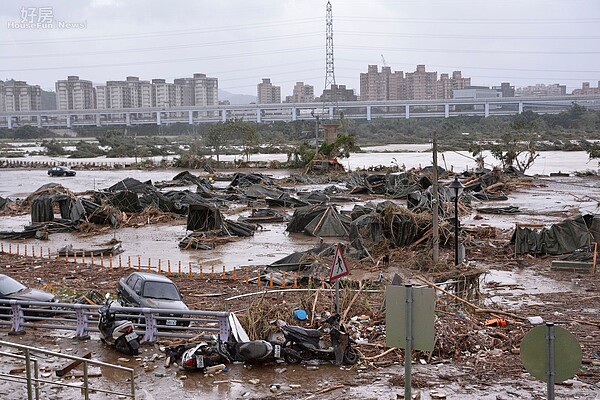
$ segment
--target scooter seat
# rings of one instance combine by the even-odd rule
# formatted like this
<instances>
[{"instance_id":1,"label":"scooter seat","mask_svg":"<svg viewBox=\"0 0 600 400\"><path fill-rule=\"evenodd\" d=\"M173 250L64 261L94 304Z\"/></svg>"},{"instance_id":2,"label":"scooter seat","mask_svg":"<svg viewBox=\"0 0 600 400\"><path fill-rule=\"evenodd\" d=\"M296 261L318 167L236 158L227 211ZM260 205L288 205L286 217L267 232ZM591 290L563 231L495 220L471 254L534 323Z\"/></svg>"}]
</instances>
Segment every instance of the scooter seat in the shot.
<instances>
[{"instance_id":1,"label":"scooter seat","mask_svg":"<svg viewBox=\"0 0 600 400\"><path fill-rule=\"evenodd\" d=\"M286 326L286 329L297 334L307 336L305 337L317 338L321 337L321 332L317 329L307 329L297 326Z\"/></svg>"},{"instance_id":2,"label":"scooter seat","mask_svg":"<svg viewBox=\"0 0 600 400\"><path fill-rule=\"evenodd\" d=\"M245 343L241 343L238 348L238 354L242 359L247 361L260 359L265 357L269 355L274 347L269 342L262 340L256 340L248 342Z\"/></svg>"}]
</instances>

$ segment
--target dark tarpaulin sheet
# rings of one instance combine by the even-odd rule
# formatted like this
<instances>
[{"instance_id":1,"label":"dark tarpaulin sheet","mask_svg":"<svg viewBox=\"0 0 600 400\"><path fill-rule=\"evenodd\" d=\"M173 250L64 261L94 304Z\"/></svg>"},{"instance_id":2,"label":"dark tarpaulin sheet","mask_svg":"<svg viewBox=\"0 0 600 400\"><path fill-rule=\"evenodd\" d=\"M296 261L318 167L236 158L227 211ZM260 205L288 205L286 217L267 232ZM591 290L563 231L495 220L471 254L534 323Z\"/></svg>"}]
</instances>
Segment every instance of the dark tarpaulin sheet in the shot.
<instances>
[{"instance_id":1,"label":"dark tarpaulin sheet","mask_svg":"<svg viewBox=\"0 0 600 400\"><path fill-rule=\"evenodd\" d=\"M128 177L105 190L111 192L125 191L129 191L134 192L140 194L145 193L149 190L156 190L152 185L151 181L142 182L133 178Z\"/></svg>"},{"instance_id":2,"label":"dark tarpaulin sheet","mask_svg":"<svg viewBox=\"0 0 600 400\"><path fill-rule=\"evenodd\" d=\"M189 209L186 229L192 231L206 231L221 230L224 222L223 217L220 211L217 207L207 204L190 204Z\"/></svg>"},{"instance_id":3,"label":"dark tarpaulin sheet","mask_svg":"<svg viewBox=\"0 0 600 400\"><path fill-rule=\"evenodd\" d=\"M289 232L304 232L313 236L342 237L348 236L349 227L351 220L347 217L340 214L334 206L320 205L304 206L296 209L286 230Z\"/></svg>"},{"instance_id":4,"label":"dark tarpaulin sheet","mask_svg":"<svg viewBox=\"0 0 600 400\"><path fill-rule=\"evenodd\" d=\"M56 194L52 195L42 195L33 200L31 207L31 211L32 223L55 221L53 206L54 202L58 204L60 210L61 218L66 219L70 217L70 209L72 201L68 195L64 194Z\"/></svg>"},{"instance_id":5,"label":"dark tarpaulin sheet","mask_svg":"<svg viewBox=\"0 0 600 400\"><path fill-rule=\"evenodd\" d=\"M350 218L339 213L336 208L332 206L328 206L324 213L318 215L305 226L304 232L313 236L330 237L347 237L349 233L349 227L351 222Z\"/></svg>"},{"instance_id":6,"label":"dark tarpaulin sheet","mask_svg":"<svg viewBox=\"0 0 600 400\"><path fill-rule=\"evenodd\" d=\"M555 255L571 253L580 248L600 239L600 225L599 216L595 215L580 215L553 225L548 228L538 229L533 229L526 227L517 227L510 242L515 244L515 250L516 254L546 254Z\"/></svg>"},{"instance_id":7,"label":"dark tarpaulin sheet","mask_svg":"<svg viewBox=\"0 0 600 400\"><path fill-rule=\"evenodd\" d=\"M123 212L127 212L131 213L136 212L141 212L143 208L140 203L140 201L137 192L122 190L124 191L112 192L96 192L94 196L96 202L100 204L102 200L106 200L109 204Z\"/></svg>"}]
</instances>

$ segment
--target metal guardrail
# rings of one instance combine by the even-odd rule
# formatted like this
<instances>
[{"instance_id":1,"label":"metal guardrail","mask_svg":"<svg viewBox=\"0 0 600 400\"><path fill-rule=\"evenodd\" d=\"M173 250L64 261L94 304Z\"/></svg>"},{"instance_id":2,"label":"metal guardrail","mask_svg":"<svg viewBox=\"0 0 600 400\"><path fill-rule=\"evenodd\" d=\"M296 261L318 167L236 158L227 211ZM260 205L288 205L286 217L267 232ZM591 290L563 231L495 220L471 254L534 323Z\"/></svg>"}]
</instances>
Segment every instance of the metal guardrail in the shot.
<instances>
[{"instance_id":1,"label":"metal guardrail","mask_svg":"<svg viewBox=\"0 0 600 400\"><path fill-rule=\"evenodd\" d=\"M90 393L94 392L110 394L127 397L135 399L135 379L134 369L75 356L54 352L47 350L19 344L4 341L0 341L0 347L7 347L16 349L23 352L24 356L14 353L0 352L0 356L6 356L25 360L25 367L26 377L20 377L8 374L0 373L0 379L15 382L25 381L27 385L28 400L40 400L40 383L73 388L81 390L85 399L89 400ZM30 356L33 354L40 354L60 358L69 359L81 363L83 367L83 385L71 384L44 379L39 379L39 360ZM95 387L90 387L89 382L88 369L88 365L93 365L116 369L128 373L130 381L130 389L129 393L103 389ZM32 372L32 362L34 368Z\"/></svg>"},{"instance_id":2,"label":"metal guardrail","mask_svg":"<svg viewBox=\"0 0 600 400\"><path fill-rule=\"evenodd\" d=\"M229 312L140 308L111 306L111 310L115 311L117 320L129 320L133 322L137 334L144 334L143 341L153 343L159 337L191 338L203 335L207 337L218 334L221 340L226 341L230 335ZM98 332L98 310L101 306L74 303L54 303L0 299L0 326L10 326L12 334L22 333L27 327L75 331L75 336L79 338L89 338L89 332Z\"/></svg>"}]
</instances>

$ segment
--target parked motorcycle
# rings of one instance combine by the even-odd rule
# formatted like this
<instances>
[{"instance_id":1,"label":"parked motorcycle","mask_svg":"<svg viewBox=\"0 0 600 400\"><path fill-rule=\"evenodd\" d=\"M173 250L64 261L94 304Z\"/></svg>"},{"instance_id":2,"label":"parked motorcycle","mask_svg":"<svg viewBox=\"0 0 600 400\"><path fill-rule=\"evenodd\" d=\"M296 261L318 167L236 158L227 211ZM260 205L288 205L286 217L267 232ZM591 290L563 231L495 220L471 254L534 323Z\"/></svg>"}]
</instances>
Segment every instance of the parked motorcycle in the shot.
<instances>
[{"instance_id":1,"label":"parked motorcycle","mask_svg":"<svg viewBox=\"0 0 600 400\"><path fill-rule=\"evenodd\" d=\"M302 360L301 355L293 349L289 347L285 347L280 344L262 340L256 340L247 342L222 342L219 347L219 351L232 362L234 361L243 362L250 364L260 364L280 361L284 361L290 364L299 364Z\"/></svg>"},{"instance_id":2,"label":"parked motorcycle","mask_svg":"<svg viewBox=\"0 0 600 400\"><path fill-rule=\"evenodd\" d=\"M117 351L129 355L138 355L140 343L138 335L134 332L134 326L132 322L127 320L117 321L115 312L110 309L112 302L107 293L105 303L98 311L99 315L98 326L101 336L102 341L110 345L115 347Z\"/></svg>"},{"instance_id":3,"label":"parked motorcycle","mask_svg":"<svg viewBox=\"0 0 600 400\"><path fill-rule=\"evenodd\" d=\"M298 326L293 326L287 325L282 321L278 321L279 327L284 336L283 347L289 347L299 353L303 359L307 360L312 359L317 359L334 361L338 365L344 364L353 365L357 363L359 358L359 352L352 346L355 342L349 335L343 325L340 325L340 314L334 314L328 318L324 322L331 326L328 333L331 340L331 347L325 347L322 343L323 335L320 329L308 329Z\"/></svg>"}]
</instances>

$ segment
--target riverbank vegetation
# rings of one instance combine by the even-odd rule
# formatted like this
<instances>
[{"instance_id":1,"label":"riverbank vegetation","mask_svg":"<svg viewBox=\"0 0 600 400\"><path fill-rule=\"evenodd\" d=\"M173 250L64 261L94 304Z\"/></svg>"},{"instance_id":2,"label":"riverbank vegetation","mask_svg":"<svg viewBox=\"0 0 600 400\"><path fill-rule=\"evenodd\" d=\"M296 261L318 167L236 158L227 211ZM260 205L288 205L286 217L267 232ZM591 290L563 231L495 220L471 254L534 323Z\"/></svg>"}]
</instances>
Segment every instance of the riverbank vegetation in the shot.
<instances>
[{"instance_id":1,"label":"riverbank vegetation","mask_svg":"<svg viewBox=\"0 0 600 400\"><path fill-rule=\"evenodd\" d=\"M557 114L539 114L529 111L513 116L466 117L410 119L375 119L371 121L344 119L335 144L322 144L323 132L317 131L315 121L309 120L258 124L238 119L215 124L119 127L88 127L75 129L77 136L65 138L48 129L24 126L12 130L0 129L0 156L17 157L26 154L25 147L17 148L6 143L15 140L39 142L42 150L26 153L77 158L106 157L133 157L168 156L176 158L182 165L190 165L200 159L216 159L217 164L223 154L240 154L240 162L250 162L252 154L287 153L289 166L301 167L311 161L317 152L328 157L348 156L350 152L361 151L358 146L379 145L394 143L429 143L436 133L440 151L469 149L475 157L484 150L490 150L507 165L525 151L532 155L541 150L586 150L592 158L600 155L600 146L594 144L600 137L600 112L574 104L568 111Z\"/></svg>"}]
</instances>

